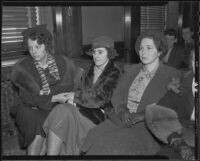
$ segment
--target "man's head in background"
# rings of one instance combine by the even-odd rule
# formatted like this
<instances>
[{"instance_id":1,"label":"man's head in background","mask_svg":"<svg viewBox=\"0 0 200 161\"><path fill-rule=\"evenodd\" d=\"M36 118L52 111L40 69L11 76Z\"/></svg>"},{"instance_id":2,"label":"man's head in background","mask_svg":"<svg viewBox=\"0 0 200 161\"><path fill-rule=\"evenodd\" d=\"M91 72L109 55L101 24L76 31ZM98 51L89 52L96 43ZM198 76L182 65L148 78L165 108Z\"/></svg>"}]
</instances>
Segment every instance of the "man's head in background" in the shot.
<instances>
[{"instance_id":1,"label":"man's head in background","mask_svg":"<svg viewBox=\"0 0 200 161\"><path fill-rule=\"evenodd\" d=\"M185 44L190 43L192 42L193 38L193 36L194 32L192 27L190 26L183 26L182 29L182 36L184 40L184 42Z\"/></svg>"},{"instance_id":2,"label":"man's head in background","mask_svg":"<svg viewBox=\"0 0 200 161\"><path fill-rule=\"evenodd\" d=\"M177 34L176 30L172 28L169 28L165 30L164 33L165 36L167 41L168 49L173 48L174 44L177 43Z\"/></svg>"}]
</instances>

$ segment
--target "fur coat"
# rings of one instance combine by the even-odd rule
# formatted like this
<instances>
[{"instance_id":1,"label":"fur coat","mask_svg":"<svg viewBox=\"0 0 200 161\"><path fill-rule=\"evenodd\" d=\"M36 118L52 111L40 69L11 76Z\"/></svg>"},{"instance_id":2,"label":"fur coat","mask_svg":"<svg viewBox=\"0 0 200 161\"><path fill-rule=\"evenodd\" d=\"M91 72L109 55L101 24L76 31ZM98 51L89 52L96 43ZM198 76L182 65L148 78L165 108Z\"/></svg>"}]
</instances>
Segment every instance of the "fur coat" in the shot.
<instances>
[{"instance_id":1,"label":"fur coat","mask_svg":"<svg viewBox=\"0 0 200 161\"><path fill-rule=\"evenodd\" d=\"M47 95L41 95L39 94L42 87L41 86L41 80L33 61L31 57L28 57L21 60L13 67L13 70L11 75L11 79L15 86L18 87L19 97L15 105L22 104L24 104L29 107L36 107L42 110L48 110L52 105L51 100L53 95L64 92L69 92L74 90L73 86L74 87L81 74L81 69L74 64L73 61L63 56L56 56L55 54L55 58L58 68L61 79L56 84L50 85L51 94Z\"/></svg>"},{"instance_id":2,"label":"fur coat","mask_svg":"<svg viewBox=\"0 0 200 161\"><path fill-rule=\"evenodd\" d=\"M97 81L93 84L94 72L94 64L90 66L89 70L86 70L82 77L82 80L80 85L75 95L75 99L74 101L75 103L88 108L104 108L104 105L110 101L113 91L116 86L120 72L118 68L114 66L113 62L109 61L101 75L99 77Z\"/></svg>"},{"instance_id":3,"label":"fur coat","mask_svg":"<svg viewBox=\"0 0 200 161\"><path fill-rule=\"evenodd\" d=\"M104 112L110 110L111 105L110 100L113 93L113 91L116 86L120 72L118 68L113 65L115 64L111 61L109 61L104 70L99 77L95 83L93 83L94 73L94 64L92 64L88 70L86 70L82 77L81 82L76 92L75 91L74 104L75 102L78 107L80 107L79 111L85 116L91 120L96 124L101 123L104 119L104 115L99 108L104 109Z\"/></svg>"}]
</instances>

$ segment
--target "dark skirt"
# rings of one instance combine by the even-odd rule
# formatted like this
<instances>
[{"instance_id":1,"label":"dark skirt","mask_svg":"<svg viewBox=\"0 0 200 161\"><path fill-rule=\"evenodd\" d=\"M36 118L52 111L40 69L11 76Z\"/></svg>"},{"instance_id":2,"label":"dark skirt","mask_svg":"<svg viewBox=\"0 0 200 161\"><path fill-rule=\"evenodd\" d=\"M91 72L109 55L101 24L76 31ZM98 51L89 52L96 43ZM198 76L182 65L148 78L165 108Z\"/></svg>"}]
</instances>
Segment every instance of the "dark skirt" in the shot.
<instances>
[{"instance_id":1,"label":"dark skirt","mask_svg":"<svg viewBox=\"0 0 200 161\"><path fill-rule=\"evenodd\" d=\"M42 127L44 122L48 115L50 111L44 111L36 109L32 109L32 108L27 106L23 104L21 104L21 105L17 107L16 114L16 124L18 128L19 143L20 147L20 148L25 149L32 143L36 135L40 135L44 136L44 133Z\"/></svg>"}]
</instances>

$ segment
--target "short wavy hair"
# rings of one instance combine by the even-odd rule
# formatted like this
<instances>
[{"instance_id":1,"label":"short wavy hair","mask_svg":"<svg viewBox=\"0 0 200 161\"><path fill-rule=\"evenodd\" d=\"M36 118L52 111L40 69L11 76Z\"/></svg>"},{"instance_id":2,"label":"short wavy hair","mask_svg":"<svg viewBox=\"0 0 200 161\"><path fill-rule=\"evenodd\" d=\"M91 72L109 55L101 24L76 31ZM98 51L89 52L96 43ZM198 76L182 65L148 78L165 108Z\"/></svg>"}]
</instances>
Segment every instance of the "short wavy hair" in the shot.
<instances>
[{"instance_id":1,"label":"short wavy hair","mask_svg":"<svg viewBox=\"0 0 200 161\"><path fill-rule=\"evenodd\" d=\"M163 33L159 31L155 30L147 30L141 34L137 39L135 45L135 49L138 55L139 55L140 46L142 39L147 38L148 38L152 39L158 51L161 52L160 58L164 57L166 54L168 49L167 42L167 41Z\"/></svg>"},{"instance_id":2,"label":"short wavy hair","mask_svg":"<svg viewBox=\"0 0 200 161\"><path fill-rule=\"evenodd\" d=\"M164 35L175 36L173 37L177 38L177 34L176 30L172 28L169 28L164 31Z\"/></svg>"},{"instance_id":3,"label":"short wavy hair","mask_svg":"<svg viewBox=\"0 0 200 161\"><path fill-rule=\"evenodd\" d=\"M45 46L45 50L50 54L53 54L53 47L52 40L53 38L50 32L46 29L46 25L40 25L30 28L27 29L22 33L23 37L23 44L25 49L28 50L28 39L30 39L34 41L37 40L37 43L41 45L42 44L46 45Z\"/></svg>"}]
</instances>

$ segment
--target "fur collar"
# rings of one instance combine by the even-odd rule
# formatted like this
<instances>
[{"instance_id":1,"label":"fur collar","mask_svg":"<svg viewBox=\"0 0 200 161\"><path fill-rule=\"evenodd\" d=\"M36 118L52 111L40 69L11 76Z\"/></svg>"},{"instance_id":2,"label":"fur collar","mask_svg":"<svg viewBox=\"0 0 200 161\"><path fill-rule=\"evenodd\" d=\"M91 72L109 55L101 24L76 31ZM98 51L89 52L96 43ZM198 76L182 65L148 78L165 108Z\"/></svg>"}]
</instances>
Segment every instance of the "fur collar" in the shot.
<instances>
[{"instance_id":1,"label":"fur collar","mask_svg":"<svg viewBox=\"0 0 200 161\"><path fill-rule=\"evenodd\" d=\"M27 91L34 94L39 94L40 90L40 86L37 83L32 75L25 69L19 64L21 63L17 63L13 68L12 74L11 75L11 79L14 84L18 87Z\"/></svg>"},{"instance_id":2,"label":"fur collar","mask_svg":"<svg viewBox=\"0 0 200 161\"><path fill-rule=\"evenodd\" d=\"M101 82L103 78L107 77L107 76L111 71L112 73L112 71L114 67L114 63L111 61L109 61L107 65L106 64L105 68L102 73L99 77L95 84L94 84L95 86ZM94 72L94 64L95 66L94 62L90 67L88 71L86 72L86 76L84 82L84 86L87 86L93 84Z\"/></svg>"}]
</instances>

